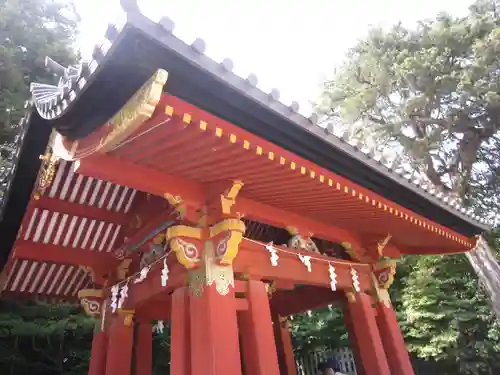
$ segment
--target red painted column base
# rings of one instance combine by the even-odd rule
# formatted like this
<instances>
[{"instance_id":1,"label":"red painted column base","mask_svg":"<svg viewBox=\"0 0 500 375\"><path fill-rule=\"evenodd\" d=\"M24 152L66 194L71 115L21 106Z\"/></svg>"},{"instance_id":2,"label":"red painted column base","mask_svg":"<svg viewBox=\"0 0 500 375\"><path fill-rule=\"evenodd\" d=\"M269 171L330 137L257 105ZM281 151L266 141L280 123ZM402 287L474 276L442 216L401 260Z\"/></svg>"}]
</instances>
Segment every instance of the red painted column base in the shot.
<instances>
[{"instance_id":1,"label":"red painted column base","mask_svg":"<svg viewBox=\"0 0 500 375\"><path fill-rule=\"evenodd\" d=\"M372 298L368 295L364 293L347 293L348 302L347 307L352 323L352 329L356 339L358 346L359 354L365 374L376 375L391 375L388 363L377 324L372 303Z\"/></svg>"},{"instance_id":2,"label":"red painted column base","mask_svg":"<svg viewBox=\"0 0 500 375\"><path fill-rule=\"evenodd\" d=\"M354 333L354 326L348 310L349 309L344 309L344 320L345 326L349 333L348 336L356 367L356 371L357 375L366 375L364 371L363 365L360 354L359 344Z\"/></svg>"},{"instance_id":3,"label":"red painted column base","mask_svg":"<svg viewBox=\"0 0 500 375\"><path fill-rule=\"evenodd\" d=\"M134 332L132 323L126 322L124 316L117 316L112 318L109 329L109 336L107 348L106 369L106 375L131 375L131 368L133 349L133 344Z\"/></svg>"},{"instance_id":4,"label":"red painted column base","mask_svg":"<svg viewBox=\"0 0 500 375\"><path fill-rule=\"evenodd\" d=\"M190 329L189 290L186 286L175 290L172 295L171 316L171 355L170 374L191 375L191 361L190 338Z\"/></svg>"},{"instance_id":5,"label":"red painted column base","mask_svg":"<svg viewBox=\"0 0 500 375\"><path fill-rule=\"evenodd\" d=\"M94 335L92 343L89 370L88 375L105 375L106 364L107 342L107 337L105 332L101 331L96 331Z\"/></svg>"},{"instance_id":6,"label":"red painted column base","mask_svg":"<svg viewBox=\"0 0 500 375\"><path fill-rule=\"evenodd\" d=\"M250 375L280 375L278 360L270 310L269 299L265 285L262 281L252 280L247 281L247 290L248 310L240 312L240 333L242 337L242 341L245 373Z\"/></svg>"},{"instance_id":7,"label":"red painted column base","mask_svg":"<svg viewBox=\"0 0 500 375\"><path fill-rule=\"evenodd\" d=\"M135 371L134 375L152 375L152 328L149 322L141 322L136 324L135 343L135 351L134 355L135 359Z\"/></svg>"},{"instance_id":8,"label":"red painted column base","mask_svg":"<svg viewBox=\"0 0 500 375\"><path fill-rule=\"evenodd\" d=\"M276 348L278 356L279 366L281 375L297 375L296 365L293 348L291 333L289 329L286 325L288 323L282 323L278 314L273 314L273 323L274 335L276 344Z\"/></svg>"},{"instance_id":9,"label":"red painted column base","mask_svg":"<svg viewBox=\"0 0 500 375\"><path fill-rule=\"evenodd\" d=\"M402 333L397 320L396 314L392 306L387 302L377 302L376 308L377 312L377 322L392 375L413 375L415 374L408 354Z\"/></svg>"},{"instance_id":10,"label":"red painted column base","mask_svg":"<svg viewBox=\"0 0 500 375\"><path fill-rule=\"evenodd\" d=\"M211 285L204 285L200 295L189 295L190 312L191 368L192 374L217 375L242 375L235 296L232 286L227 294L222 295L218 292L215 283Z\"/></svg>"}]
</instances>

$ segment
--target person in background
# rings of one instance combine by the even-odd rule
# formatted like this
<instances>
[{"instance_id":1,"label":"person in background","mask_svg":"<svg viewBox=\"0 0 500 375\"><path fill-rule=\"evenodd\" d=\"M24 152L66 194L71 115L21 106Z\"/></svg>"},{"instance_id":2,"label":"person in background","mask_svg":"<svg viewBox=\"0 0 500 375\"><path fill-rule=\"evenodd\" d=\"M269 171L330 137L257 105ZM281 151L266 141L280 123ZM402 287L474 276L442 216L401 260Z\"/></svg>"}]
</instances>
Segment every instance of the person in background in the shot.
<instances>
[{"instance_id":1,"label":"person in background","mask_svg":"<svg viewBox=\"0 0 500 375\"><path fill-rule=\"evenodd\" d=\"M341 371L340 365L337 360L333 359L335 358L330 358L325 361L320 363L318 367L318 375L344 375Z\"/></svg>"}]
</instances>

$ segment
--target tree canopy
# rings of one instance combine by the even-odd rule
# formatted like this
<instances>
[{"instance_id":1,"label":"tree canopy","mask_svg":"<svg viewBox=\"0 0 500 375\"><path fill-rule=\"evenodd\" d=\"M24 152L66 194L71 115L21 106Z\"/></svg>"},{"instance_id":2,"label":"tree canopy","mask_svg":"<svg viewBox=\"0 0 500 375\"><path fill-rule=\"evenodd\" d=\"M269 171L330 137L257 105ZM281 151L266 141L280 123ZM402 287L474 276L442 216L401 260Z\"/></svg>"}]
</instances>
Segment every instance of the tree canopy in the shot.
<instances>
[{"instance_id":1,"label":"tree canopy","mask_svg":"<svg viewBox=\"0 0 500 375\"><path fill-rule=\"evenodd\" d=\"M78 57L73 45L77 34L77 27L79 20L72 1L66 0L0 0L0 144L10 140L15 127L24 113L24 102L30 98L29 88L30 82L41 82L54 83L54 77L44 69L43 62L44 56L49 56L64 65L74 64Z\"/></svg>"},{"instance_id":2,"label":"tree canopy","mask_svg":"<svg viewBox=\"0 0 500 375\"><path fill-rule=\"evenodd\" d=\"M24 102L30 99L29 86L31 82L41 82L54 83L55 78L43 68L43 58L47 55L64 64L76 63L78 57L73 44L77 33L78 16L71 1L39 0L0 0L0 182L11 166L9 160L15 150L11 146L18 122L24 114ZM74 306L16 302L3 299L0 303L0 374L85 374L88 363L92 329L92 322ZM0 184L0 201L2 198L2 188Z\"/></svg>"},{"instance_id":3,"label":"tree canopy","mask_svg":"<svg viewBox=\"0 0 500 375\"><path fill-rule=\"evenodd\" d=\"M330 81L326 83L322 97L315 107L326 123L347 124L351 136L367 142L376 139L375 148L390 147L394 150L404 150L401 156L418 169L424 172L433 185L471 201L484 209L496 208L499 194L500 144L498 133L500 122L500 72L498 58L500 51L500 23L493 1L480 1L470 7L470 13L465 17L456 17L443 13L431 20L420 21L415 28L406 28L401 23L388 30L377 28L350 50L344 63Z\"/></svg>"},{"instance_id":4,"label":"tree canopy","mask_svg":"<svg viewBox=\"0 0 500 375\"><path fill-rule=\"evenodd\" d=\"M37 302L16 301L3 299L0 303L0 373L5 374L31 374L50 375L61 374L82 375L87 373L93 327L94 323L92 319L82 314L78 306L63 304L52 304Z\"/></svg>"},{"instance_id":5,"label":"tree canopy","mask_svg":"<svg viewBox=\"0 0 500 375\"><path fill-rule=\"evenodd\" d=\"M410 165L414 169L425 174L433 185L462 199L465 205L474 207L479 213L496 215L499 205L500 140L498 136L500 121L500 69L498 59L500 48L500 20L494 2L481 0L472 5L466 17L456 17L443 13L409 28L399 24L389 29L375 28L349 51L344 62L326 84L315 109L325 123L333 124L337 132L348 132L348 137L364 143L378 153L393 153L398 163ZM498 323L491 309L488 297L472 267L463 255L450 256L404 257L398 268L397 280L391 292L409 350L426 373L457 374L492 374L500 371ZM489 234L491 245L498 251L498 232Z\"/></svg>"}]
</instances>

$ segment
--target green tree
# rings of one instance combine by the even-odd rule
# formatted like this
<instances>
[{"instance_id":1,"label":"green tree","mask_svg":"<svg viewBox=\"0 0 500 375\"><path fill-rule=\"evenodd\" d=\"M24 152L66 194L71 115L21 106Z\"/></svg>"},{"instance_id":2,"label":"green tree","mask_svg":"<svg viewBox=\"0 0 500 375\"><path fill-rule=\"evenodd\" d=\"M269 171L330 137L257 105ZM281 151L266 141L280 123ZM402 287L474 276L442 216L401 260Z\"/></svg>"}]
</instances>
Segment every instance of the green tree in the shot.
<instances>
[{"instance_id":1,"label":"green tree","mask_svg":"<svg viewBox=\"0 0 500 375\"><path fill-rule=\"evenodd\" d=\"M167 326L164 332L154 334L153 339L153 367L152 371L153 375L159 375L168 374L170 371L170 351L171 347L170 342L170 326L167 322Z\"/></svg>"},{"instance_id":2,"label":"green tree","mask_svg":"<svg viewBox=\"0 0 500 375\"><path fill-rule=\"evenodd\" d=\"M49 56L65 65L76 63L78 56L73 46L77 29L78 18L71 1L55 0L0 0L0 181L5 176L10 167L9 155L14 151L12 142L18 122L24 114L24 102L30 98L29 87L31 82L57 83L55 77L44 69L43 58ZM92 323L75 307L62 304L20 303L3 299L0 303L0 374L86 374L91 339ZM0 190L0 202L3 195Z\"/></svg>"},{"instance_id":3,"label":"green tree","mask_svg":"<svg viewBox=\"0 0 500 375\"><path fill-rule=\"evenodd\" d=\"M497 56L500 52L500 21L492 1L481 1L471 6L468 16L458 18L442 13L435 20L421 21L416 28L410 29L398 24L389 30L373 29L365 40L361 41L349 51L346 60L332 80L326 83L324 92L316 108L326 123L347 124L351 137L373 144L374 148L390 147L394 150L404 150L399 154L417 169L423 171L431 182L442 190L455 193L483 208L498 207L500 159L500 141L498 137L500 122L500 70Z\"/></svg>"},{"instance_id":4,"label":"green tree","mask_svg":"<svg viewBox=\"0 0 500 375\"><path fill-rule=\"evenodd\" d=\"M46 55L66 66L76 62L78 56L74 49L74 44L79 18L76 12L72 1L66 0L0 0L0 145L10 140L16 126L24 113L24 102L30 98L29 88L30 82L39 82L54 83L54 76L45 70L42 62Z\"/></svg>"},{"instance_id":5,"label":"green tree","mask_svg":"<svg viewBox=\"0 0 500 375\"><path fill-rule=\"evenodd\" d=\"M479 1L472 5L467 17L453 17L444 13L431 20L422 21L412 29L399 24L388 30L375 29L350 50L345 61L325 87L315 109L322 120L338 132L346 132L349 139L366 144L384 157L396 158L395 163L423 174L436 187L463 200L466 205L474 207L480 214L497 213L499 205L500 140L498 136L500 121L500 70L497 56L500 51L500 21L493 1ZM498 326L486 296L472 268L464 256L406 257L398 267L398 278L391 293L412 354L443 374L491 374L499 371L500 359L497 354L499 347ZM491 234L489 240L491 246L498 246L498 235Z\"/></svg>"},{"instance_id":6,"label":"green tree","mask_svg":"<svg viewBox=\"0 0 500 375\"><path fill-rule=\"evenodd\" d=\"M11 300L3 298L0 302L0 373L5 374L29 374L52 375L61 374L82 375L87 374L94 320L82 314L78 306L63 304L51 304L39 302L31 302Z\"/></svg>"},{"instance_id":7,"label":"green tree","mask_svg":"<svg viewBox=\"0 0 500 375\"><path fill-rule=\"evenodd\" d=\"M294 342L294 348L297 354L302 355L307 355L315 351L327 351L333 348L343 348L349 345L347 333L344 323L342 310L338 308L334 307L319 310L294 316L291 322L292 331L292 335Z\"/></svg>"},{"instance_id":8,"label":"green tree","mask_svg":"<svg viewBox=\"0 0 500 375\"><path fill-rule=\"evenodd\" d=\"M487 296L481 288L477 278L464 255L447 256L412 257L406 264L409 272L401 281L403 285L400 310L400 318L409 350L418 357L446 363L451 374L486 374L495 373L500 370L500 360L499 351L500 347L499 326L491 312Z\"/></svg>"}]
</instances>

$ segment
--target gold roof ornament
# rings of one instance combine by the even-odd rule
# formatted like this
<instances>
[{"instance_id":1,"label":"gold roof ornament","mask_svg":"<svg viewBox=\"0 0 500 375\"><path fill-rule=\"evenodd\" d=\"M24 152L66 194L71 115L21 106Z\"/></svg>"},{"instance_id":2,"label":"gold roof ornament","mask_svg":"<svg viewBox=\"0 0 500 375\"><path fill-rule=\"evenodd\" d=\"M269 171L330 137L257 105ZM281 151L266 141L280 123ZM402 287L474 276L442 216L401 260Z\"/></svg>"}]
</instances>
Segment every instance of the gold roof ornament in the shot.
<instances>
[{"instance_id":1,"label":"gold roof ornament","mask_svg":"<svg viewBox=\"0 0 500 375\"><path fill-rule=\"evenodd\" d=\"M377 249L379 258L382 258L383 256L383 252L385 248L389 242L392 237L393 236L389 233L383 240L378 242L377 245Z\"/></svg>"}]
</instances>

